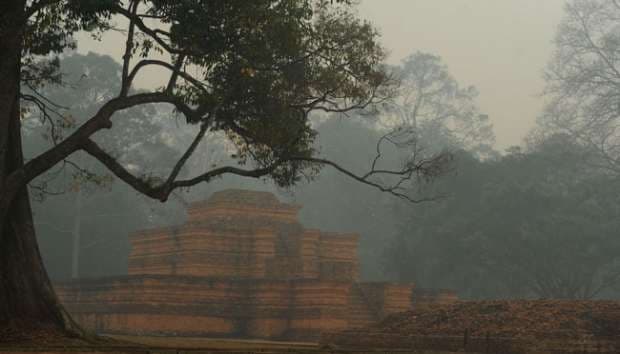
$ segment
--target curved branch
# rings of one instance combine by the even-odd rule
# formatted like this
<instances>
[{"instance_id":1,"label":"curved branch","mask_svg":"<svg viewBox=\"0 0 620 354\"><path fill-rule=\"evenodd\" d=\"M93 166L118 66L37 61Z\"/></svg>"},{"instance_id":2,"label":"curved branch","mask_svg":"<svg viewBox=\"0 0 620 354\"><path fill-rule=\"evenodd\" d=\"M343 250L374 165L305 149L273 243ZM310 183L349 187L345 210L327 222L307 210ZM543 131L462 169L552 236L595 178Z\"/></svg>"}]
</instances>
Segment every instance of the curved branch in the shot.
<instances>
[{"instance_id":1,"label":"curved branch","mask_svg":"<svg viewBox=\"0 0 620 354\"><path fill-rule=\"evenodd\" d=\"M403 188L401 186L404 181L411 179L414 174L421 175L435 174L435 170L439 165L443 164L446 157L445 155L440 155L435 158L430 160L424 160L404 170L400 171L377 170L368 172L364 175L358 175L330 160L321 158L305 157L294 157L289 159L289 161L303 161L330 166L347 176L359 182L373 187L383 192L386 192L406 201L414 203L418 203L437 200L439 197L427 198L422 198L416 199L402 192ZM385 186L380 183L372 181L368 177L377 174L384 174L401 175L402 177L397 183L391 186Z\"/></svg>"},{"instance_id":2,"label":"curved branch","mask_svg":"<svg viewBox=\"0 0 620 354\"><path fill-rule=\"evenodd\" d=\"M203 182L207 182L216 177L225 174L233 174L246 177L260 178L274 171L281 164L277 162L269 166L252 170L247 170L231 166L226 166L214 169L190 179L175 181L171 180L155 185L150 181L148 181L134 175L130 172L112 156L106 152L93 141L89 139L82 145L82 149L100 162L116 176L123 181L128 184L137 191L151 198L164 202L175 189L185 187L190 187Z\"/></svg>"},{"instance_id":3,"label":"curved branch","mask_svg":"<svg viewBox=\"0 0 620 354\"><path fill-rule=\"evenodd\" d=\"M139 192L151 198L162 201L166 201L171 193L177 188L190 187L203 182L208 182L214 178L226 174L232 174L245 177L259 178L271 174L284 163L301 161L330 166L349 177L359 182L373 187L413 203L435 200L438 198L425 198L415 199L404 193L401 186L403 182L410 179L415 175L429 176L435 174L440 165L444 162L445 156L441 155L433 159L423 160L400 171L374 170L364 175L358 175L330 160L310 157L292 157L284 158L264 167L249 170L231 166L219 167L192 178L183 180L175 180L184 164L194 152L197 146L207 131L207 124L203 123L201 129L192 143L184 154L177 162L167 180L157 184L158 180L146 180L136 176L88 137L81 141L77 148L82 149L100 162L117 177ZM389 186L370 180L368 177L380 174L389 174L402 176L396 184Z\"/></svg>"},{"instance_id":4,"label":"curved branch","mask_svg":"<svg viewBox=\"0 0 620 354\"><path fill-rule=\"evenodd\" d=\"M165 201L167 197L162 186L154 187L148 182L140 178L135 176L123 166L112 156L106 152L93 141L89 139L80 146L83 150L100 162L116 176L139 192L154 199Z\"/></svg>"},{"instance_id":5,"label":"curved branch","mask_svg":"<svg viewBox=\"0 0 620 354\"><path fill-rule=\"evenodd\" d=\"M127 80L127 85L131 86L133 81L141 69L145 67L150 65L161 66L168 69L173 73L173 77L179 76L193 85L207 95L209 92L204 83L201 82L195 78L180 69L180 65L173 65L164 61L152 59L144 59L137 63L133 68L129 74ZM165 93L171 93L169 88L172 82L172 76Z\"/></svg>"},{"instance_id":6,"label":"curved branch","mask_svg":"<svg viewBox=\"0 0 620 354\"><path fill-rule=\"evenodd\" d=\"M214 178L226 174L232 174L244 177L257 178L263 177L275 171L284 161L278 161L268 166L251 170L247 170L232 166L225 166L214 169L190 179L177 181L171 184L172 189L187 187L190 187L202 182L208 182Z\"/></svg>"},{"instance_id":7,"label":"curved branch","mask_svg":"<svg viewBox=\"0 0 620 354\"><path fill-rule=\"evenodd\" d=\"M80 149L82 144L96 132L103 129L108 129L112 127L111 117L115 112L133 107L139 105L151 103L168 103L173 105L188 117L194 117L199 113L193 110L183 103L179 98L161 93L143 93L125 97L119 97L112 99L102 106L97 113L70 135L55 146L27 162L24 166L16 170L8 176L7 181L20 188L28 183L37 176L55 165L76 151Z\"/></svg>"}]
</instances>

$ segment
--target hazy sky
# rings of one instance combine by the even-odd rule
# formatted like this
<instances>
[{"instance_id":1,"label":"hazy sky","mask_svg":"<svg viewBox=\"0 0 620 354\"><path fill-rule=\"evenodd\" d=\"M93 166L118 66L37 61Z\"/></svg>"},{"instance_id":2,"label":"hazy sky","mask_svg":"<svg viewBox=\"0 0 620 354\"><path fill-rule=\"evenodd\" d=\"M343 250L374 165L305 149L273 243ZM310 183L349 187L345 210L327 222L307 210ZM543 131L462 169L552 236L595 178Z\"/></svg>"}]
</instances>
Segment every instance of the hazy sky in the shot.
<instances>
[{"instance_id":1,"label":"hazy sky","mask_svg":"<svg viewBox=\"0 0 620 354\"><path fill-rule=\"evenodd\" d=\"M373 22L381 30L383 43L390 53L389 61L395 64L413 51L418 50L440 55L456 79L463 84L476 86L480 92L479 101L483 111L489 115L493 122L497 139L497 147L501 149L520 143L522 139L533 126L541 107L542 100L540 94L543 88L542 73L553 48L552 43L556 28L562 16L564 0L362 0L359 10L360 16ZM124 42L121 35L112 33L101 42L90 41L87 36L80 36L79 51L83 53L90 51L109 54L119 60Z\"/></svg>"},{"instance_id":2,"label":"hazy sky","mask_svg":"<svg viewBox=\"0 0 620 354\"><path fill-rule=\"evenodd\" d=\"M497 147L501 149L519 143L533 125L540 110L542 101L539 95L543 89L542 72L553 50L552 42L556 28L562 16L564 0L363 0L359 10L361 16L370 20L380 29L384 45L391 53L389 60L395 64L415 50L425 51L441 56L456 79L463 84L476 86L480 92L479 101L484 112L491 116L497 138Z\"/></svg>"}]
</instances>

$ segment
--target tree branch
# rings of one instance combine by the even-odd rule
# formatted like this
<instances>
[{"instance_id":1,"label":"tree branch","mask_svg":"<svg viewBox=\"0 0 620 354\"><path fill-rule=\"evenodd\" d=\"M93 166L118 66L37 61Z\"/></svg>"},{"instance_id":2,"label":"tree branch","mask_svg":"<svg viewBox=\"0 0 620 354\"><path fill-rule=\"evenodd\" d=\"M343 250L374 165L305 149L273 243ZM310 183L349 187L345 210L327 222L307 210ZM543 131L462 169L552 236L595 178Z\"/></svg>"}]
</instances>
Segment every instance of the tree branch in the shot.
<instances>
[{"instance_id":1,"label":"tree branch","mask_svg":"<svg viewBox=\"0 0 620 354\"><path fill-rule=\"evenodd\" d=\"M7 183L14 188L18 189L23 187L37 176L49 169L73 153L81 148L81 144L83 143L99 130L112 128L111 117L115 112L143 104L154 103L168 103L174 105L186 115L193 116L196 112L187 107L179 98L156 92L154 93L143 93L125 97L118 97L110 100L101 107L98 112L75 131L61 142L55 146L29 161L25 165L11 173L7 178Z\"/></svg>"},{"instance_id":2,"label":"tree branch","mask_svg":"<svg viewBox=\"0 0 620 354\"><path fill-rule=\"evenodd\" d=\"M174 181L177 177L182 168L187 161L192 155L204 137L208 129L208 124L205 122L203 122L198 133L193 141L185 152L175 165L166 182L166 185L172 185Z\"/></svg>"},{"instance_id":3,"label":"tree branch","mask_svg":"<svg viewBox=\"0 0 620 354\"><path fill-rule=\"evenodd\" d=\"M175 189L193 186L203 182L208 182L219 175L232 174L247 177L258 178L268 175L273 172L284 163L297 162L301 161L330 166L349 177L359 182L373 187L381 191L386 192L410 202L417 203L425 201L435 200L438 198L413 198L403 192L402 183L407 180L411 179L414 175L427 177L436 175L447 161L447 155L440 155L431 159L426 159L410 165L406 168L398 171L382 170L374 170L363 175L356 174L330 160L310 157L286 157L274 162L270 165L259 168L248 170L230 166L219 167L192 178L183 180L176 180L180 171L185 163L193 153L207 131L207 124L204 123L197 135L186 151L176 163L166 181L161 181L158 185L156 180L147 181L132 174L113 157L107 153L93 141L89 139L81 146L84 150L103 164L119 178L141 193L154 199L165 201ZM393 185L384 185L369 178L377 175L394 175L402 177Z\"/></svg>"},{"instance_id":4,"label":"tree branch","mask_svg":"<svg viewBox=\"0 0 620 354\"><path fill-rule=\"evenodd\" d=\"M169 81L168 88L171 85L173 78L172 76L180 77L190 83L194 86L202 91L206 94L210 94L205 84L188 74L180 70L180 64L176 63L179 67L171 65L171 64L160 60L150 59L145 59L137 63L132 70L127 79L128 85L131 85L133 81L141 69L144 67L151 65L161 66L168 69L172 72L171 80ZM171 94L171 90L167 88L164 93ZM173 80L176 82L176 79Z\"/></svg>"},{"instance_id":5,"label":"tree branch","mask_svg":"<svg viewBox=\"0 0 620 354\"><path fill-rule=\"evenodd\" d=\"M134 39L135 25L134 21L129 21L129 25L126 43L125 51L123 57L122 75L121 84L121 90L119 96L123 97L127 96L129 90L131 86L131 82L128 77L129 67L131 58L133 53L134 43ZM128 6L128 10L131 14L135 16L136 14L139 1L131 0Z\"/></svg>"},{"instance_id":6,"label":"tree branch","mask_svg":"<svg viewBox=\"0 0 620 354\"><path fill-rule=\"evenodd\" d=\"M231 166L227 166L214 169L190 179L174 181L169 179L168 181L155 185L156 181L147 181L133 175L113 157L106 152L94 142L89 139L81 146L84 150L99 161L115 175L137 191L151 198L162 201L166 201L171 193L177 188L190 187L202 182L207 182L220 175L227 174L233 174L246 177L260 178L274 171L281 163L277 162L269 166L252 170L247 170ZM175 165L183 165L180 162L183 158Z\"/></svg>"},{"instance_id":7,"label":"tree branch","mask_svg":"<svg viewBox=\"0 0 620 354\"><path fill-rule=\"evenodd\" d=\"M158 35L158 30L154 30L150 28L142 21L141 17L136 14L132 13L120 6L115 7L115 12L124 16L131 22L135 24L140 30L152 38L166 51L171 54L184 54L182 51L172 47L172 46L160 37Z\"/></svg>"},{"instance_id":8,"label":"tree branch","mask_svg":"<svg viewBox=\"0 0 620 354\"><path fill-rule=\"evenodd\" d=\"M607 66L616 76L618 78L620 78L620 72L602 50L594 41L591 36L589 28L585 18L579 14L579 11L569 7L572 11L574 16L578 19L581 25L585 39L591 47Z\"/></svg>"},{"instance_id":9,"label":"tree branch","mask_svg":"<svg viewBox=\"0 0 620 354\"><path fill-rule=\"evenodd\" d=\"M278 167L282 165L283 161L277 161L268 166L251 170L243 169L231 166L227 166L216 168L193 178L185 180L174 181L171 186L172 189L187 187L190 187L202 182L208 182L214 178L224 174L232 174L244 177L258 178L263 177L275 171Z\"/></svg>"},{"instance_id":10,"label":"tree branch","mask_svg":"<svg viewBox=\"0 0 620 354\"><path fill-rule=\"evenodd\" d=\"M167 85L165 92L172 93L177 81L178 77L181 73L181 69L185 60L185 55L179 55L176 61L173 69L171 69L172 73ZM183 72L185 79L191 82L196 81L193 77L187 75ZM197 87L202 88L202 85Z\"/></svg>"},{"instance_id":11,"label":"tree branch","mask_svg":"<svg viewBox=\"0 0 620 354\"><path fill-rule=\"evenodd\" d=\"M437 200L437 197L431 198L422 198L416 199L404 193L401 186L404 180L409 180L415 174L421 176L429 176L437 174L437 169L445 165L446 162L452 158L447 155L440 155L432 159L421 161L401 171L377 170L369 172L363 175L356 174L334 162L323 158L303 157L291 157L288 161L303 161L330 166L347 176L359 182L373 187L383 192L386 192L406 201L414 203ZM370 180L368 177L378 174L382 174L401 175L402 177L396 184L389 186Z\"/></svg>"},{"instance_id":12,"label":"tree branch","mask_svg":"<svg viewBox=\"0 0 620 354\"><path fill-rule=\"evenodd\" d=\"M155 187L146 181L133 175L112 156L106 152L93 141L88 138L81 146L82 149L100 162L115 175L137 191L151 198L163 201L165 201L167 198L162 187Z\"/></svg>"}]
</instances>

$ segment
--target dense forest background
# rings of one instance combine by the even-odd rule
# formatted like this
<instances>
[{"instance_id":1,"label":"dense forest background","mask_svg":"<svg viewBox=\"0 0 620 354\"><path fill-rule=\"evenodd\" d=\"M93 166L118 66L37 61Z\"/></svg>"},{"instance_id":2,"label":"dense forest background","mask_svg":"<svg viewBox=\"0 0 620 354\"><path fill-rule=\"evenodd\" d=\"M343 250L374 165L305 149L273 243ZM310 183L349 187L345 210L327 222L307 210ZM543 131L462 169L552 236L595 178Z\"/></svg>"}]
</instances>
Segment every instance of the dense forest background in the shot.
<instances>
[{"instance_id":1,"label":"dense forest background","mask_svg":"<svg viewBox=\"0 0 620 354\"><path fill-rule=\"evenodd\" d=\"M273 191L282 200L303 205L300 216L304 226L361 233L360 255L363 279L413 282L422 287L455 289L462 298L615 298L620 296L620 257L618 181L615 174L594 165L597 153L565 132L540 124L520 146L503 151L493 151L493 133L487 117L477 108L475 88L460 85L437 55L416 52L392 69L403 78L398 99L373 112L316 116L312 119L319 134L316 147L324 155L354 171L367 169L387 131L412 130L417 153L426 154L448 151L454 156L450 172L440 179L410 186L419 195L430 200L415 205L350 180L345 176L327 169L312 181L303 182L291 190L283 190L266 181L230 177L174 194L170 203L163 204L147 199L116 180L99 165L80 155L32 183L38 236L47 268L53 280L125 274L129 247L127 234L137 229L183 223L186 203L207 198L214 191L232 187ZM166 166L189 136L167 108L155 105L123 113L121 136L99 141L128 166ZM94 54L82 55L67 53L60 63L67 85L46 88L45 95L52 100L67 103L62 115L65 131L92 113L116 91L120 65L111 58ZM204 163L226 163L230 153L220 137L212 136L190 164L187 173L204 170ZM50 134L60 134L29 118L25 133L31 136L26 151L31 156L51 144ZM397 164L403 152L394 150L382 159L383 165ZM148 168L153 177L159 172Z\"/></svg>"}]
</instances>

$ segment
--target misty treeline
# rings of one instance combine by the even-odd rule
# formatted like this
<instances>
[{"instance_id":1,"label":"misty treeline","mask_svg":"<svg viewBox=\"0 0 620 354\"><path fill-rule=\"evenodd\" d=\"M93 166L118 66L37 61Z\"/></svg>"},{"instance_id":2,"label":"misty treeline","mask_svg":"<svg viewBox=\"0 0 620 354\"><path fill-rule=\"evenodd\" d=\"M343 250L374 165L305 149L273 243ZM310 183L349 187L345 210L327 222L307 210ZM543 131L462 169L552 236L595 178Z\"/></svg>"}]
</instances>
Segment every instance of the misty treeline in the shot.
<instances>
[{"instance_id":1,"label":"misty treeline","mask_svg":"<svg viewBox=\"0 0 620 354\"><path fill-rule=\"evenodd\" d=\"M129 250L127 235L133 230L183 222L183 206L192 201L206 198L215 190L233 187L274 191L283 200L303 205L300 216L305 226L337 231L353 231L362 234L360 249L362 277L369 280L397 280L428 288L452 288L463 298L616 298L620 296L619 180L620 160L617 130L620 105L620 7L612 0L577 0L566 5L566 15L558 30L554 53L545 72L545 106L538 123L521 146L501 151L493 150L494 138L489 118L478 108L476 88L459 84L437 55L415 52L390 69L400 80L397 95L370 112L314 114L311 121L319 134L314 148L334 161L345 163L354 172L367 171L380 150L382 167L398 166L409 152L421 155L419 159L449 150L453 158L450 173L436 180L402 184L428 201L417 204L405 202L329 170L288 190L267 181L231 177L175 192L166 205L141 197L125 184L116 182L103 167L79 154L31 183L39 239L49 273L56 279L124 274ZM57 107L66 126L56 126L56 132L32 119L25 126L28 157L48 147L55 137L88 117L119 90L120 64L105 56L68 54L61 59L64 86L45 87L45 96L65 107ZM170 118L170 108L152 105L125 111L126 119L119 120L123 134L100 140L126 167L158 179L157 166L168 166L192 133ZM187 164L187 173L205 171L205 164L222 164L235 159L224 138L211 135Z\"/></svg>"}]
</instances>

